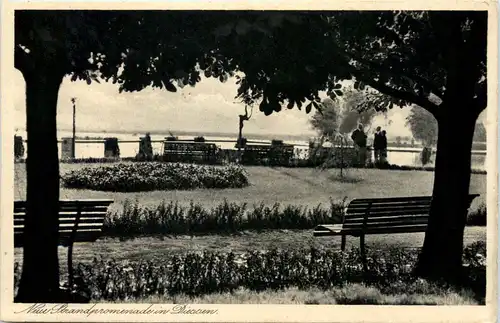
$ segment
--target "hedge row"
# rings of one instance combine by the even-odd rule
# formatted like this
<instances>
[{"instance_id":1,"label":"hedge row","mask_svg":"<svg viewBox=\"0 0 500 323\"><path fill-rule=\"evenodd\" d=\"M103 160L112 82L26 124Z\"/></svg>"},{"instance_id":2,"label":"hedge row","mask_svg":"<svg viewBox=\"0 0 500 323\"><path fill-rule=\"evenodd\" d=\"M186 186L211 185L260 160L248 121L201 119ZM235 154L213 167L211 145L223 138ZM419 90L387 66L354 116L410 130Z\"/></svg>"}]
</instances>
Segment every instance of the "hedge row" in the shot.
<instances>
[{"instance_id":1,"label":"hedge row","mask_svg":"<svg viewBox=\"0 0 500 323\"><path fill-rule=\"evenodd\" d=\"M92 263L77 265L75 272L75 286L71 287L93 300L124 300L159 295L168 295L185 294L193 296L221 292L231 292L241 287L256 291L263 290L280 290L288 287L309 288L314 287L326 289L351 283L361 283L379 288L383 294L402 294L412 292L423 292L427 294L438 294L443 291L443 286L434 286L415 278L412 271L418 256L418 250L368 250L365 266L358 250L354 249L347 252L311 248L300 250L287 250L251 251L245 254L207 252L168 256L148 261L118 263L112 260L107 261L95 259ZM471 289L484 300L486 281L486 249L483 241L464 248L464 265L469 282L464 282L465 286ZM15 263L15 290L17 290L20 274L20 265Z\"/></svg>"},{"instance_id":2,"label":"hedge row","mask_svg":"<svg viewBox=\"0 0 500 323\"><path fill-rule=\"evenodd\" d=\"M225 200L220 204L212 208L206 208L202 205L191 202L188 207L181 206L178 202L165 203L163 200L156 208L144 207L137 202L125 201L123 210L110 212L105 220L103 231L104 236L121 237L132 237L142 235L185 235L219 233L234 233L249 230L257 231L261 230L292 229L309 230L320 224L331 223L341 223L342 214L346 205L345 199L338 203L332 200L327 208L319 203L316 207L310 208L293 205L282 206L278 202L271 206L267 206L263 203L255 205L251 208L245 203L236 203ZM476 209L469 211L468 225L479 226L486 225L486 209L483 203Z\"/></svg>"},{"instance_id":3,"label":"hedge row","mask_svg":"<svg viewBox=\"0 0 500 323\"><path fill-rule=\"evenodd\" d=\"M191 202L188 207L180 206L177 201L167 203L163 201L155 208L141 206L137 201L133 202L126 200L122 211L115 211L108 214L104 223L103 234L107 236L126 237L141 235L169 234L178 235L186 234L233 233L248 230L295 229L311 229L322 223L340 223L345 202L337 203L331 201L328 209L320 204L313 208L309 208L293 205L282 206L278 203L268 206L263 203L255 205L250 209L246 203L236 203L225 200L220 204L212 208L206 208L202 205Z\"/></svg>"}]
</instances>

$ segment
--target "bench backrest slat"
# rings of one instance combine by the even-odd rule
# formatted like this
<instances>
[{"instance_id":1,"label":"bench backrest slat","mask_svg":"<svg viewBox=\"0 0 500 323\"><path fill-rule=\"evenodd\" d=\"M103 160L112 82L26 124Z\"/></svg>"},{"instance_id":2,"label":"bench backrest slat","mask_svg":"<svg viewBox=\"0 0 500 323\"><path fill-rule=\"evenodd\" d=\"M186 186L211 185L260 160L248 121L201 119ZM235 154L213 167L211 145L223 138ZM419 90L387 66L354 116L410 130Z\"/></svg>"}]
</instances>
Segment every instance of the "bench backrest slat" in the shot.
<instances>
[{"instance_id":1,"label":"bench backrest slat","mask_svg":"<svg viewBox=\"0 0 500 323\"><path fill-rule=\"evenodd\" d=\"M81 212L81 216L82 218L101 217L106 215L107 211L102 211L98 210L100 211L85 211ZM59 214L59 219L63 219L67 218L71 219L76 217L77 213L76 211L60 211ZM26 212L15 212L14 215L14 220L20 219L24 219Z\"/></svg>"},{"instance_id":2,"label":"bench backrest slat","mask_svg":"<svg viewBox=\"0 0 500 323\"><path fill-rule=\"evenodd\" d=\"M106 199L89 199L73 200L61 199L59 202L59 206L75 206L79 205L84 206L100 206L98 205L106 206L114 202L112 201L114 200ZM19 206L23 206L27 204L27 201L23 200L17 200L13 202L15 207Z\"/></svg>"},{"instance_id":3,"label":"bench backrest slat","mask_svg":"<svg viewBox=\"0 0 500 323\"><path fill-rule=\"evenodd\" d=\"M343 219L344 229L354 229L367 230L388 227L393 227L426 225L428 221L432 198L431 196L415 196L413 197L372 198L355 199L351 201L345 210ZM470 202L480 194L469 194Z\"/></svg>"},{"instance_id":4,"label":"bench backrest slat","mask_svg":"<svg viewBox=\"0 0 500 323\"><path fill-rule=\"evenodd\" d=\"M371 203L370 202L356 203L350 203L349 206L350 209L364 209L369 206L378 208L381 207L394 207L401 206L401 207L410 205L419 206L421 205L424 206L430 205L431 201L431 199L426 200L404 201L393 201L383 202L375 201Z\"/></svg>"},{"instance_id":5,"label":"bench backrest slat","mask_svg":"<svg viewBox=\"0 0 500 323\"><path fill-rule=\"evenodd\" d=\"M384 203L389 202L387 203L396 202L418 201L424 200L422 201L426 201L432 199L432 197L430 196L414 196L412 197L402 197L380 198L369 198L355 199L350 202L350 204L354 205L358 204L375 203Z\"/></svg>"},{"instance_id":6,"label":"bench backrest slat","mask_svg":"<svg viewBox=\"0 0 500 323\"><path fill-rule=\"evenodd\" d=\"M105 219L109 205L113 203L113 200L105 199L100 200L61 200L59 203L59 211L58 215L59 223L59 245L68 245L69 241L79 242L90 241L95 241L101 232ZM22 246L26 207L26 201L14 201L14 237L16 247Z\"/></svg>"},{"instance_id":7,"label":"bench backrest slat","mask_svg":"<svg viewBox=\"0 0 500 323\"><path fill-rule=\"evenodd\" d=\"M428 215L430 208L421 207L423 208L411 208L403 209L403 208L396 210L379 210L369 211L369 217L381 217L379 216L388 217L398 217L404 215L409 215L407 216L416 215ZM362 218L367 212L359 212L357 213L349 213L345 215L345 221L352 219Z\"/></svg>"}]
</instances>

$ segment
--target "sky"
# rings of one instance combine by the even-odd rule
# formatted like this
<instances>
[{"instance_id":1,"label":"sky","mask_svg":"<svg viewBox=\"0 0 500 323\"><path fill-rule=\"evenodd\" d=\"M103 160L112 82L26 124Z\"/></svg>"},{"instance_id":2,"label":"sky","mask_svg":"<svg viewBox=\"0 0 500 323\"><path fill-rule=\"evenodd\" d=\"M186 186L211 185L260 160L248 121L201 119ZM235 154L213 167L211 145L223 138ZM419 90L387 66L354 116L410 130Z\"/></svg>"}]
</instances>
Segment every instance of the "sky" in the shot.
<instances>
[{"instance_id":1,"label":"sky","mask_svg":"<svg viewBox=\"0 0 500 323\"><path fill-rule=\"evenodd\" d=\"M126 131L134 132L161 131L166 133L177 130L197 132L207 132L238 133L238 115L244 113L244 105L236 101L237 86L234 79L221 84L217 79L204 79L194 87L188 86L173 93L160 89L147 88L139 92L127 93L118 93L118 85L105 82L88 84L83 81L70 82L69 78L65 78L59 92L57 118L58 130L70 130L72 126L72 97L77 97L76 110L77 132L96 132L105 131L109 132ZM311 128L309 121L310 115L295 108L291 110L284 108L281 112L266 116L255 105L252 118L246 122L243 131L248 134L269 135L313 136L315 132ZM405 120L410 108L395 108L385 117L381 114L374 119L373 126L379 125L386 129L389 137L412 135L405 125ZM14 96L15 114L15 128L23 130L26 122L25 103L25 83L21 73L16 70L15 76L10 85Z\"/></svg>"}]
</instances>

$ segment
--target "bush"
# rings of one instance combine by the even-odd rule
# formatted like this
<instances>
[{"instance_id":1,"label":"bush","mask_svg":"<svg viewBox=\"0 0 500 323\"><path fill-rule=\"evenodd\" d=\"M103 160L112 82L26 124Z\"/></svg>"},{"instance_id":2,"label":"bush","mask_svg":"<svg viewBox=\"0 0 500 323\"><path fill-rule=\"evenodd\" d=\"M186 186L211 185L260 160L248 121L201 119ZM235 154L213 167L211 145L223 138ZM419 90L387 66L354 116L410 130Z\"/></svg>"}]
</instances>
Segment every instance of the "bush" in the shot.
<instances>
[{"instance_id":1,"label":"bush","mask_svg":"<svg viewBox=\"0 0 500 323\"><path fill-rule=\"evenodd\" d=\"M176 235L186 234L233 233L248 230L295 229L311 229L322 223L339 223L345 203L330 203L330 208L323 208L321 204L311 209L293 205L288 205L284 207L277 203L270 207L263 204L254 205L252 209L247 209L247 203L230 203L226 200L212 209L206 209L200 204L190 203L189 207L182 207L177 202L161 203L155 208L141 207L137 201L133 203L126 199L122 213L109 213L104 222L103 236L131 237L141 235L171 234Z\"/></svg>"},{"instance_id":2,"label":"bush","mask_svg":"<svg viewBox=\"0 0 500 323\"><path fill-rule=\"evenodd\" d=\"M486 205L483 203L476 208L469 211L467 218L467 225L472 226L486 226L487 222L487 214Z\"/></svg>"},{"instance_id":3,"label":"bush","mask_svg":"<svg viewBox=\"0 0 500 323\"><path fill-rule=\"evenodd\" d=\"M296 287L303 289L314 287L325 290L357 283L378 288L382 293L402 294L421 291L430 294L440 294L443 290L442 286L430 284L413 276L412 269L416 262L418 254L418 250L369 250L366 271L362 265L359 250L353 249L348 252L312 248L299 250L285 250L251 251L246 254L208 252L169 256L149 261L119 263L113 260L107 261L96 259L90 264L77 264L75 272L75 289L86 294L95 300L123 300L135 298L144 298L154 295L174 295L183 294L194 296L212 293L231 292L242 287L253 291L268 290L282 290L289 287ZM464 257L466 267L474 267L478 275L474 279L485 282L485 253L475 253L479 250L477 246L472 246L465 249L464 254L470 254L470 257ZM19 265L15 264L15 284L19 283ZM484 303L485 288L482 301Z\"/></svg>"},{"instance_id":4,"label":"bush","mask_svg":"<svg viewBox=\"0 0 500 323\"><path fill-rule=\"evenodd\" d=\"M88 189L103 191L134 192L144 191L207 188L240 188L249 185L247 175L243 168L231 165L220 167L194 165L190 164L149 162L121 163L110 166L92 167L82 168L68 173L62 176L62 181L65 187L69 188Z\"/></svg>"},{"instance_id":5,"label":"bush","mask_svg":"<svg viewBox=\"0 0 500 323\"><path fill-rule=\"evenodd\" d=\"M15 159L19 159L23 157L25 153L25 149L23 139L21 136L14 136L14 153Z\"/></svg>"}]
</instances>

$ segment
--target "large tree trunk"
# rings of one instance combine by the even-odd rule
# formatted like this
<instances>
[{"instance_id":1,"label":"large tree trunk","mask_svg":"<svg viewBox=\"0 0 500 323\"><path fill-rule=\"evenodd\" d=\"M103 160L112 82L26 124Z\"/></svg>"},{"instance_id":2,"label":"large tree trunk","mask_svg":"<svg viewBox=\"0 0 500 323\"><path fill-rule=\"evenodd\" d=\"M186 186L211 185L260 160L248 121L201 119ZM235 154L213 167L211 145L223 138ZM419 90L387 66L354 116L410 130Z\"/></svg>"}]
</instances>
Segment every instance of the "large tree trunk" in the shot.
<instances>
[{"instance_id":1,"label":"large tree trunk","mask_svg":"<svg viewBox=\"0 0 500 323\"><path fill-rule=\"evenodd\" d=\"M461 12L453 15L438 13L433 15L433 24L442 40L446 72L446 89L443 100L435 113L438 123L438 137L433 195L428 226L422 250L415 271L417 275L435 281L442 281L458 285L465 282L462 273L463 238L468 208L470 201L468 197L471 171L471 151L475 124L480 112L486 107L486 94L479 90L478 82L482 74L481 69L482 63L485 62L487 25L487 14L479 12L475 13ZM473 21L469 37L463 30L466 21Z\"/></svg>"},{"instance_id":2,"label":"large tree trunk","mask_svg":"<svg viewBox=\"0 0 500 323\"><path fill-rule=\"evenodd\" d=\"M58 72L57 66L50 66L46 64L41 64L33 71L23 73L26 84L26 103L28 143L28 155L26 163L27 175L27 210L25 223L23 263L21 280L16 302L52 302L57 301L59 297L58 232L59 172L56 118L58 93L64 74Z\"/></svg>"},{"instance_id":3,"label":"large tree trunk","mask_svg":"<svg viewBox=\"0 0 500 323\"><path fill-rule=\"evenodd\" d=\"M435 281L444 281L455 284L461 282L463 239L469 201L468 197L471 171L471 152L474 129L477 115L470 113L463 113L464 109L458 110L454 104L461 104L455 100L450 106L441 106L440 108L443 113L438 119L438 137L433 194L429 220L422 251L416 269L416 275Z\"/></svg>"}]
</instances>

